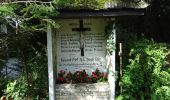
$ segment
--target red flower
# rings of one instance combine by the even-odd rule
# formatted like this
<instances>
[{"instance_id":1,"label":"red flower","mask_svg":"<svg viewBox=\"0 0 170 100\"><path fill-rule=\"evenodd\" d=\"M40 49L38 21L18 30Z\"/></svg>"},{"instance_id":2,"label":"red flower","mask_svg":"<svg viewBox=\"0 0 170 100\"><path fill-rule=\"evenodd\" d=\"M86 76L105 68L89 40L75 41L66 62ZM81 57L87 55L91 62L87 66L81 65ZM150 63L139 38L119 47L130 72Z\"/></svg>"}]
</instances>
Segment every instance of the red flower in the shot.
<instances>
[{"instance_id":1,"label":"red flower","mask_svg":"<svg viewBox=\"0 0 170 100\"><path fill-rule=\"evenodd\" d=\"M107 74L103 72L101 73L99 69L97 68L94 72L93 71L91 76L89 76L86 72L86 70L81 71L77 71L74 73L68 72L70 73L65 73L65 71L61 70L60 70L58 74L57 83L71 83L69 82L74 83L87 83L85 82L90 83L95 83L99 81L106 81L107 79ZM67 70L66 68L65 70Z\"/></svg>"},{"instance_id":2,"label":"red flower","mask_svg":"<svg viewBox=\"0 0 170 100\"><path fill-rule=\"evenodd\" d=\"M84 77L88 77L88 74L84 74Z\"/></svg>"},{"instance_id":3,"label":"red flower","mask_svg":"<svg viewBox=\"0 0 170 100\"><path fill-rule=\"evenodd\" d=\"M92 77L98 79L98 75L97 77L96 73L92 72Z\"/></svg>"},{"instance_id":4,"label":"red flower","mask_svg":"<svg viewBox=\"0 0 170 100\"><path fill-rule=\"evenodd\" d=\"M92 78L88 77L88 82L91 82L92 80Z\"/></svg>"},{"instance_id":5,"label":"red flower","mask_svg":"<svg viewBox=\"0 0 170 100\"><path fill-rule=\"evenodd\" d=\"M80 79L80 75L77 75L77 79Z\"/></svg>"},{"instance_id":6,"label":"red flower","mask_svg":"<svg viewBox=\"0 0 170 100\"><path fill-rule=\"evenodd\" d=\"M103 78L107 78L107 74L102 72L102 76Z\"/></svg>"},{"instance_id":7,"label":"red flower","mask_svg":"<svg viewBox=\"0 0 170 100\"><path fill-rule=\"evenodd\" d=\"M66 76L67 77L71 77L72 75L70 71Z\"/></svg>"},{"instance_id":8,"label":"red flower","mask_svg":"<svg viewBox=\"0 0 170 100\"><path fill-rule=\"evenodd\" d=\"M60 70L60 73L63 73L63 70Z\"/></svg>"},{"instance_id":9,"label":"red flower","mask_svg":"<svg viewBox=\"0 0 170 100\"><path fill-rule=\"evenodd\" d=\"M59 77L58 80L62 82L64 82L64 78L63 77Z\"/></svg>"}]
</instances>

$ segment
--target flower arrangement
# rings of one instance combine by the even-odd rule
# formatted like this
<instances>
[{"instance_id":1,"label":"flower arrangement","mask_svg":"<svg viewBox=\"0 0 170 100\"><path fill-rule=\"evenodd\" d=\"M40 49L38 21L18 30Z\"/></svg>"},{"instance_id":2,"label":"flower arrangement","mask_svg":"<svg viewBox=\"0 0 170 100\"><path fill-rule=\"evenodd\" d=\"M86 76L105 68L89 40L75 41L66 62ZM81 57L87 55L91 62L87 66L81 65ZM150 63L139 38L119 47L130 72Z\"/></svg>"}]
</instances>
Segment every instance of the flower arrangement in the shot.
<instances>
[{"instance_id":1,"label":"flower arrangement","mask_svg":"<svg viewBox=\"0 0 170 100\"><path fill-rule=\"evenodd\" d=\"M58 72L58 77L56 82L58 83L56 84L69 83L93 83L102 82L106 82L107 80L107 76L109 75L105 74L107 73L101 72L97 69L90 75L88 75L85 70L81 71L77 71L74 73L69 72L69 73L66 74L66 72L62 70L60 70L59 74Z\"/></svg>"}]
</instances>

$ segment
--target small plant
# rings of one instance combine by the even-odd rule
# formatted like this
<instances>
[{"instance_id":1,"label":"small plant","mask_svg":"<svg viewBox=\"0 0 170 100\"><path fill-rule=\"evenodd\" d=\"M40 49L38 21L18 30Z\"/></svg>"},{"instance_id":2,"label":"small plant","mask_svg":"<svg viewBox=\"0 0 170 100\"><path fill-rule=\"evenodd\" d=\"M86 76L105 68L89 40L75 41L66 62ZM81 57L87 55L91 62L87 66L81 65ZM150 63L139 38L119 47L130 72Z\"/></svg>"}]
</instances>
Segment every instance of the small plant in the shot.
<instances>
[{"instance_id":1,"label":"small plant","mask_svg":"<svg viewBox=\"0 0 170 100\"><path fill-rule=\"evenodd\" d=\"M12 81L7 84L7 89L6 87L5 93L7 96L7 98L11 97L15 100L20 100L24 99L24 97L28 96L26 95L28 91L28 84L25 84L25 82L22 76L19 80Z\"/></svg>"},{"instance_id":2,"label":"small plant","mask_svg":"<svg viewBox=\"0 0 170 100\"><path fill-rule=\"evenodd\" d=\"M57 82L58 84L67 83L93 83L102 82L106 82L107 80L107 74L103 72L101 72L97 69L90 75L88 75L85 70L81 71L77 71L74 73L68 72L66 75L66 72L62 70L60 70L60 72L58 74Z\"/></svg>"}]
</instances>

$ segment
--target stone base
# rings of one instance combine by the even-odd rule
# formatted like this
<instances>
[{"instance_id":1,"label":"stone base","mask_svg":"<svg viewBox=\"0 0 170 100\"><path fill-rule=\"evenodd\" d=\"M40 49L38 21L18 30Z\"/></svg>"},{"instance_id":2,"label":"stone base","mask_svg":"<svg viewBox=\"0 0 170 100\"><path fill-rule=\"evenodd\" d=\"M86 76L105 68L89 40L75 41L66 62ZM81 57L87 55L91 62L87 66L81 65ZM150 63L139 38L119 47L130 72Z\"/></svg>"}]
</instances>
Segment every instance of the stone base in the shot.
<instances>
[{"instance_id":1,"label":"stone base","mask_svg":"<svg viewBox=\"0 0 170 100\"><path fill-rule=\"evenodd\" d=\"M110 93L109 92L109 84L107 83L99 83L89 84L84 83L80 84L56 84L56 100L109 100Z\"/></svg>"}]
</instances>

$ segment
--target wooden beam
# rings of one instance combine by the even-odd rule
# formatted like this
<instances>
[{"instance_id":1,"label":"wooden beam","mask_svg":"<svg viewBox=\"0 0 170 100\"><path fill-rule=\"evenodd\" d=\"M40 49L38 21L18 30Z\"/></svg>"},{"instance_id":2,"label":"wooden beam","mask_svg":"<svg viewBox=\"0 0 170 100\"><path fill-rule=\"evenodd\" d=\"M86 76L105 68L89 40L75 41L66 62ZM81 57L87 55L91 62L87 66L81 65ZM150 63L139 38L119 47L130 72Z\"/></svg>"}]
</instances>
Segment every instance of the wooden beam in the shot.
<instances>
[{"instance_id":1,"label":"wooden beam","mask_svg":"<svg viewBox=\"0 0 170 100\"><path fill-rule=\"evenodd\" d=\"M75 10L71 9L58 9L58 12L61 13L57 16L53 18L56 19L54 18L62 19L67 19L72 18L76 19L85 18L112 18L122 16L143 16L144 14L145 9L128 8L113 8L111 9L103 9L99 10L89 9L79 9Z\"/></svg>"},{"instance_id":2,"label":"wooden beam","mask_svg":"<svg viewBox=\"0 0 170 100\"><path fill-rule=\"evenodd\" d=\"M55 43L56 39L56 32L55 34L52 30L52 26L50 25L48 25L47 32L47 43L48 59L48 72L49 88L49 100L56 100L55 97L56 99L55 93L56 77L56 52L55 54L56 50L55 52L56 41Z\"/></svg>"}]
</instances>

